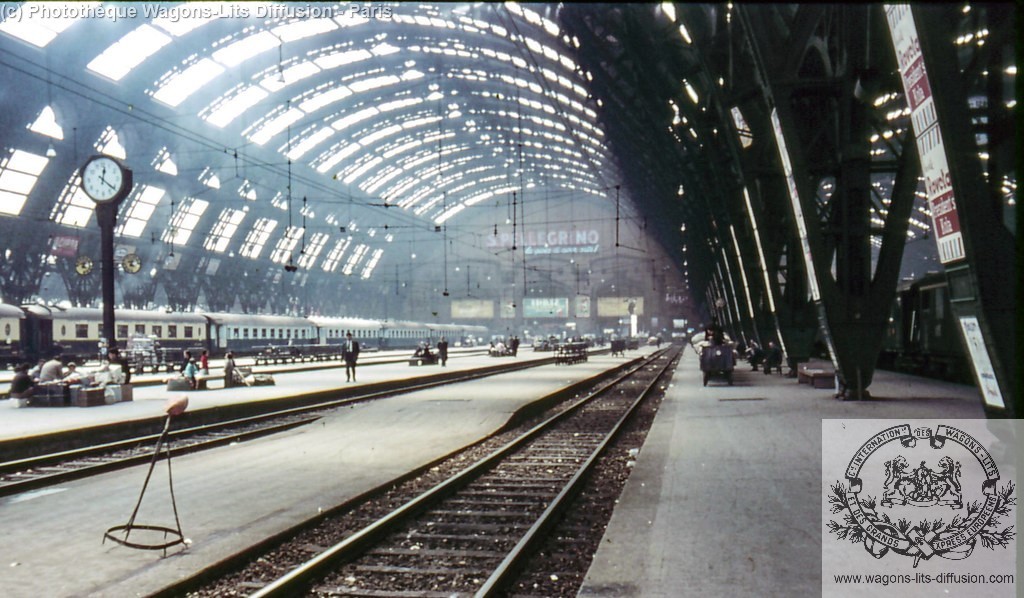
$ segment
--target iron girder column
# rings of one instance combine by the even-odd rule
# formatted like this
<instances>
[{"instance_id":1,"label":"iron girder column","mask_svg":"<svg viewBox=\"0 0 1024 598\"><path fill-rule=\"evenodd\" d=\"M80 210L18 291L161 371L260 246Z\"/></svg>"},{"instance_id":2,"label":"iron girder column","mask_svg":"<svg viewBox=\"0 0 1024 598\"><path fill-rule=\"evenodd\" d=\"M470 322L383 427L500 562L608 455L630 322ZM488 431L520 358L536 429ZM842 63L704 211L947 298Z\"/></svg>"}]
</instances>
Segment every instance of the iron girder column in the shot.
<instances>
[{"instance_id":1,"label":"iron girder column","mask_svg":"<svg viewBox=\"0 0 1024 598\"><path fill-rule=\"evenodd\" d=\"M839 398L865 398L873 376L893 298L912 195L914 175L902 169L901 197L892 197L883 235L890 246L872 274L871 181L872 163L868 141L872 99L854 89L873 71L872 55L866 39L873 27L882 25L879 11L867 6L835 6L827 8L797 6L786 30L790 37L782 47L755 23L759 11L771 8L741 8L765 87L778 154L776 164L781 163L790 207L810 295L840 383ZM834 178L836 190L828 202L816 198L820 186L829 177ZM831 22L842 23L842 27L827 27Z\"/></svg>"}]
</instances>

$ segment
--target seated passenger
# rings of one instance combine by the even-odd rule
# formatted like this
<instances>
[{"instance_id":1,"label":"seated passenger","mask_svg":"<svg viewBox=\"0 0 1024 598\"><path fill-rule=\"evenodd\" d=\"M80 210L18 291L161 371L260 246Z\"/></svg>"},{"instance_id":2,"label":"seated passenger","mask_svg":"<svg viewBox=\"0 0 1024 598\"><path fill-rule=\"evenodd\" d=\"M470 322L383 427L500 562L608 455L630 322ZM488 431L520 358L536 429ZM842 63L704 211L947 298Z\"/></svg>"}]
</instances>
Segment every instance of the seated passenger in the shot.
<instances>
[{"instance_id":1,"label":"seated passenger","mask_svg":"<svg viewBox=\"0 0 1024 598\"><path fill-rule=\"evenodd\" d=\"M15 375L11 383L9 391L11 399L29 399L34 395L35 383L27 371L28 369L27 364L19 364L15 369Z\"/></svg>"}]
</instances>

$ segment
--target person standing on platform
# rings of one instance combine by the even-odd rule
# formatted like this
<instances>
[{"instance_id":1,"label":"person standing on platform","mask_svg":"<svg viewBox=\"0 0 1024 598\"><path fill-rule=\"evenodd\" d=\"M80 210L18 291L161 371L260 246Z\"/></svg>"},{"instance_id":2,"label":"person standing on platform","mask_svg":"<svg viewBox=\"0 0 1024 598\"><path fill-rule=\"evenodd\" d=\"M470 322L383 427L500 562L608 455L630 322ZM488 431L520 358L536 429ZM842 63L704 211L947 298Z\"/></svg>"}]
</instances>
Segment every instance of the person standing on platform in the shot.
<instances>
[{"instance_id":1,"label":"person standing on platform","mask_svg":"<svg viewBox=\"0 0 1024 598\"><path fill-rule=\"evenodd\" d=\"M520 344L520 340L517 335L513 335L511 339L510 338L510 343L509 348L513 357L516 357L517 355L518 348Z\"/></svg>"},{"instance_id":2,"label":"person standing on platform","mask_svg":"<svg viewBox=\"0 0 1024 598\"><path fill-rule=\"evenodd\" d=\"M229 388L234 386L234 378L236 367L233 352L228 352L226 355L224 374L224 387Z\"/></svg>"},{"instance_id":3,"label":"person standing on platform","mask_svg":"<svg viewBox=\"0 0 1024 598\"><path fill-rule=\"evenodd\" d=\"M437 344L437 348L442 367L445 367L448 356L448 351L449 343L443 335Z\"/></svg>"},{"instance_id":4,"label":"person standing on platform","mask_svg":"<svg viewBox=\"0 0 1024 598\"><path fill-rule=\"evenodd\" d=\"M130 365L125 357L123 357L117 347L113 347L108 350L107 359L110 364L116 364L120 366L123 379L123 384L129 384L131 377Z\"/></svg>"},{"instance_id":5,"label":"person standing on platform","mask_svg":"<svg viewBox=\"0 0 1024 598\"><path fill-rule=\"evenodd\" d=\"M346 332L346 341L343 346L342 355L345 362L346 376L346 381L356 382L356 365L360 347L358 341L354 340L351 332Z\"/></svg>"},{"instance_id":6,"label":"person standing on platform","mask_svg":"<svg viewBox=\"0 0 1024 598\"><path fill-rule=\"evenodd\" d=\"M195 390L198 384L197 379L198 368L194 359L189 359L188 363L185 366L182 373L188 382L191 389Z\"/></svg>"},{"instance_id":7,"label":"person standing on platform","mask_svg":"<svg viewBox=\"0 0 1024 598\"><path fill-rule=\"evenodd\" d=\"M185 350L183 356L183 361L179 369L180 372L184 373L185 370L190 362L194 362L191 351L189 350Z\"/></svg>"},{"instance_id":8,"label":"person standing on platform","mask_svg":"<svg viewBox=\"0 0 1024 598\"><path fill-rule=\"evenodd\" d=\"M200 373L204 375L209 375L209 354L208 350L204 349L201 354L199 365Z\"/></svg>"}]
</instances>

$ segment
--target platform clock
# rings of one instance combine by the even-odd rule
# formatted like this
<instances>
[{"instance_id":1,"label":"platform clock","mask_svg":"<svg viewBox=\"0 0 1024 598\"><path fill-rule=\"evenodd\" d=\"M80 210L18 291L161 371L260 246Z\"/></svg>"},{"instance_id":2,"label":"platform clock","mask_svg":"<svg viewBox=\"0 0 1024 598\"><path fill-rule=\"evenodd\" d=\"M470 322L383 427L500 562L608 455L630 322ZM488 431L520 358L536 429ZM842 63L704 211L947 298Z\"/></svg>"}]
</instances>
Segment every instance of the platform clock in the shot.
<instances>
[{"instance_id":1,"label":"platform clock","mask_svg":"<svg viewBox=\"0 0 1024 598\"><path fill-rule=\"evenodd\" d=\"M75 271L82 276L88 275L93 270L93 260L87 256L81 256L77 258L75 265Z\"/></svg>"},{"instance_id":2,"label":"platform clock","mask_svg":"<svg viewBox=\"0 0 1024 598\"><path fill-rule=\"evenodd\" d=\"M136 254L132 253L124 256L122 260L122 267L125 272L134 274L140 271L141 267L141 258Z\"/></svg>"},{"instance_id":3,"label":"platform clock","mask_svg":"<svg viewBox=\"0 0 1024 598\"><path fill-rule=\"evenodd\" d=\"M105 155L98 155L91 157L81 168L81 186L84 192L97 204L115 203L123 199L130 191L131 183L131 172L116 159Z\"/></svg>"}]
</instances>

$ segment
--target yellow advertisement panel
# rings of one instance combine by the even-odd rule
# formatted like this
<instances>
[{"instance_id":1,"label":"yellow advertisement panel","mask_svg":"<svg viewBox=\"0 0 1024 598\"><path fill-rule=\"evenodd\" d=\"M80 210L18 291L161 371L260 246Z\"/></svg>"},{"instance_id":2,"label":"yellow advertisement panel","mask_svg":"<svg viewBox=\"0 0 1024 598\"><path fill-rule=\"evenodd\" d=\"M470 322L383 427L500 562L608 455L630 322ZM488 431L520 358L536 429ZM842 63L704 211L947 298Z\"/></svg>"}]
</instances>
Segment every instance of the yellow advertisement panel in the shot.
<instances>
[{"instance_id":1,"label":"yellow advertisement panel","mask_svg":"<svg viewBox=\"0 0 1024 598\"><path fill-rule=\"evenodd\" d=\"M643 315L643 296L634 296L632 297L598 297L597 302L597 315L600 317L627 317L632 314Z\"/></svg>"},{"instance_id":2,"label":"yellow advertisement panel","mask_svg":"<svg viewBox=\"0 0 1024 598\"><path fill-rule=\"evenodd\" d=\"M457 299L451 301L451 318L456 319L461 318L468 319L472 318L481 319L494 318L494 306L493 301L485 300L461 299Z\"/></svg>"}]
</instances>

